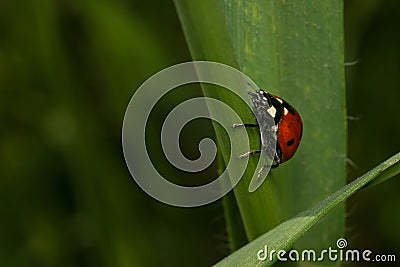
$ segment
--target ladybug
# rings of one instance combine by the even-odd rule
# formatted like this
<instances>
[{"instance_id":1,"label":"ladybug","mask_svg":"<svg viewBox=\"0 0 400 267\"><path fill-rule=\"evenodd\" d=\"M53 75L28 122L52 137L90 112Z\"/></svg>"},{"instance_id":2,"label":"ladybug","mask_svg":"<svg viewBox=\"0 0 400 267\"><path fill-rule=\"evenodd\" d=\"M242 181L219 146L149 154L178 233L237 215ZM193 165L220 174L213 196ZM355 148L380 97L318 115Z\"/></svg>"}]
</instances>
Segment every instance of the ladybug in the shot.
<instances>
[{"instance_id":1,"label":"ladybug","mask_svg":"<svg viewBox=\"0 0 400 267\"><path fill-rule=\"evenodd\" d=\"M253 104L253 112L257 120L258 124L234 124L234 127L257 127L260 129L261 141L262 145L261 149L250 151L238 157L241 158L254 154L261 153L262 150L273 159L273 163L270 167L275 168L292 158L296 151L301 141L303 128L301 118L297 110L279 96L273 95L262 90L256 90L256 93L250 92L248 93ZM271 148L273 144L276 144L275 151ZM261 168L260 173L261 175L262 170Z\"/></svg>"}]
</instances>

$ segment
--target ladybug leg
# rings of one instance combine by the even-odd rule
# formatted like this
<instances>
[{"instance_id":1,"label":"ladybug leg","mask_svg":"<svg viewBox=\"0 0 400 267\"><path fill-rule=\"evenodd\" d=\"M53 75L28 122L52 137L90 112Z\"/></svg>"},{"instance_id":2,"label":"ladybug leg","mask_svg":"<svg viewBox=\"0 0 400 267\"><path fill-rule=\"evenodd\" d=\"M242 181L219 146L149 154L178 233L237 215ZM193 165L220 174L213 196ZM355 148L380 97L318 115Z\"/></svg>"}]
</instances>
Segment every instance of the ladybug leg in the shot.
<instances>
[{"instance_id":1,"label":"ladybug leg","mask_svg":"<svg viewBox=\"0 0 400 267\"><path fill-rule=\"evenodd\" d=\"M256 154L261 153L261 150L259 149L257 150L252 150L243 154L239 156L240 160L242 158L248 157L248 156Z\"/></svg>"},{"instance_id":2,"label":"ladybug leg","mask_svg":"<svg viewBox=\"0 0 400 267\"><path fill-rule=\"evenodd\" d=\"M281 150L279 146L277 146L274 157L274 164L271 165L271 168L276 168L280 165L281 161L281 154L282 154Z\"/></svg>"},{"instance_id":3,"label":"ladybug leg","mask_svg":"<svg viewBox=\"0 0 400 267\"><path fill-rule=\"evenodd\" d=\"M279 163L275 163L271 165L271 168L276 168L281 164Z\"/></svg>"},{"instance_id":4,"label":"ladybug leg","mask_svg":"<svg viewBox=\"0 0 400 267\"><path fill-rule=\"evenodd\" d=\"M244 127L249 128L255 127L259 127L259 125L257 124L234 124L233 123L232 128Z\"/></svg>"}]
</instances>

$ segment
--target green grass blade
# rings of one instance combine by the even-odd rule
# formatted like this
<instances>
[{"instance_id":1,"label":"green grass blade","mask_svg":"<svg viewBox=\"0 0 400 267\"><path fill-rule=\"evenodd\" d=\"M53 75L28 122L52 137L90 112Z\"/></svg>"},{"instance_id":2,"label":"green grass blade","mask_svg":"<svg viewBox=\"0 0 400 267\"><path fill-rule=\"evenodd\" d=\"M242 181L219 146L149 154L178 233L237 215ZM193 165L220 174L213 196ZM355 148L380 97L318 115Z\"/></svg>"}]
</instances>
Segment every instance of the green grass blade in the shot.
<instances>
[{"instance_id":1,"label":"green grass blade","mask_svg":"<svg viewBox=\"0 0 400 267\"><path fill-rule=\"evenodd\" d=\"M276 1L254 0L242 1L226 0L226 17L240 68L254 80L261 88L281 96L298 109L302 117L304 125L303 139L299 149L294 158L277 169L272 171L269 177L270 183L263 186L273 186L278 198L277 205L283 219L287 219L316 203L320 199L327 196L345 184L346 126L344 79L343 25L343 1ZM344 233L344 207L341 207L315 231L308 234L299 246L304 247L324 247ZM242 191L238 196L238 200L247 228L252 228L249 238L252 239L269 229L272 210L248 211L241 203L247 201ZM260 218L265 221L262 226L251 223ZM258 214L258 218L253 217L253 213Z\"/></svg>"},{"instance_id":2,"label":"green grass blade","mask_svg":"<svg viewBox=\"0 0 400 267\"><path fill-rule=\"evenodd\" d=\"M226 230L228 234L228 239L229 243L230 251L235 251L243 246L248 243L247 238L245 234L245 230L241 220L236 201L234 194L230 191L223 199L224 214L226 225Z\"/></svg>"},{"instance_id":3,"label":"green grass blade","mask_svg":"<svg viewBox=\"0 0 400 267\"><path fill-rule=\"evenodd\" d=\"M299 214L295 217L286 221L270 231L266 233L226 258L215 265L219 267L224 266L271 266L277 260L276 257L271 261L266 260L262 262L257 259L257 252L267 244L269 251L274 250L278 251L281 250L289 251L294 243L314 225L342 202L359 190L363 188L368 184L384 175L386 180L399 174L400 172L400 153L398 153L376 167L370 171L347 185L313 207ZM390 177L386 174L388 169L397 170L391 172ZM329 244L333 248L335 243Z\"/></svg>"},{"instance_id":4,"label":"green grass blade","mask_svg":"<svg viewBox=\"0 0 400 267\"><path fill-rule=\"evenodd\" d=\"M221 16L223 9L222 1L216 0L193 1L185 0L174 0L175 5L179 16L190 51L194 60L206 60L219 62L238 68L228 32L226 27L225 18Z\"/></svg>"},{"instance_id":5,"label":"green grass blade","mask_svg":"<svg viewBox=\"0 0 400 267\"><path fill-rule=\"evenodd\" d=\"M211 0L194 1L182 0L174 0L193 59L198 60L206 60L220 62L238 68L236 61L236 56L233 51L228 29L226 27L226 22L223 14L224 6L221 1ZM256 167L257 162L257 158L250 158L247 171L242 179L235 188L235 196L241 211L247 209L249 216L242 217L245 221L246 229L246 235L251 237L256 234L257 229L271 228L276 225L281 221L277 201L276 194L273 186L263 186L256 193L248 194L248 186ZM204 95L222 100L231 107L235 109L240 116L245 121L253 121L254 118L250 110L243 102L228 91L220 90L213 90L213 86L202 85ZM231 145L235 145L239 146L238 140L231 140L232 144L227 140L223 130L219 127L215 127L217 142L225 162L229 159ZM259 147L259 135L257 131L250 131L250 147ZM239 226L236 230L228 226L228 235L234 235L242 232L239 222L227 222L230 226ZM242 240L238 243L245 241L241 237L230 237L229 240ZM243 194L243 196L238 198L238 194ZM211 117L213 115L212 110L210 110ZM245 92L248 89L242 88Z\"/></svg>"},{"instance_id":6,"label":"green grass blade","mask_svg":"<svg viewBox=\"0 0 400 267\"><path fill-rule=\"evenodd\" d=\"M237 1L230 0L220 1L198 1L176 0L175 2L193 58L197 59L218 61L235 67L237 65L261 87L284 98L296 107L302 116L304 127L303 140L298 152L292 160L272 172L266 181L255 193L249 194L248 187L256 159L250 159L249 169L239 184L235 187L235 195L248 239L251 240L316 203L345 184L346 126L344 79L343 24L343 1L271 1L259 0ZM343 205L313 231L309 232L296 247L323 248L343 235L345 210ZM229 95L222 93L217 96L204 88L205 95L223 99L228 105L239 105ZM259 147L258 133L250 132L252 149ZM240 116L252 123L255 119L248 115L246 110L242 108ZM224 152L227 147L217 130L217 139Z\"/></svg>"},{"instance_id":7,"label":"green grass blade","mask_svg":"<svg viewBox=\"0 0 400 267\"><path fill-rule=\"evenodd\" d=\"M399 174L400 172L400 165L394 165L385 170L377 179L375 179L365 186L365 188L368 188L379 184Z\"/></svg>"}]
</instances>

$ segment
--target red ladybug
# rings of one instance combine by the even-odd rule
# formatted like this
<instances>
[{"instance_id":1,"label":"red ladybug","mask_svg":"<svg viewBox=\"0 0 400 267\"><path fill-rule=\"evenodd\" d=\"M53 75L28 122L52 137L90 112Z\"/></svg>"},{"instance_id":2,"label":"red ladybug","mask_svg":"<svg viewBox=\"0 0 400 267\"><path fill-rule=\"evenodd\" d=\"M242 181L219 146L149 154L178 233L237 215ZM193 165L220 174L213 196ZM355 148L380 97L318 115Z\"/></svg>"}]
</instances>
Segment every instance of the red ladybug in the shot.
<instances>
[{"instance_id":1,"label":"red ladybug","mask_svg":"<svg viewBox=\"0 0 400 267\"><path fill-rule=\"evenodd\" d=\"M240 126L249 127L259 127L261 136L261 141L262 145L261 149L248 152L240 156L241 158L264 151L272 157L274 161L272 168L278 167L282 163L288 161L295 153L301 141L303 128L301 118L296 109L291 106L288 102L277 96L273 95L261 90L256 90L255 93L249 91L249 95L253 104L253 111L258 123L259 124L235 124L234 127ZM276 149L274 154L268 153L270 149L270 144L274 143L276 141Z\"/></svg>"}]
</instances>

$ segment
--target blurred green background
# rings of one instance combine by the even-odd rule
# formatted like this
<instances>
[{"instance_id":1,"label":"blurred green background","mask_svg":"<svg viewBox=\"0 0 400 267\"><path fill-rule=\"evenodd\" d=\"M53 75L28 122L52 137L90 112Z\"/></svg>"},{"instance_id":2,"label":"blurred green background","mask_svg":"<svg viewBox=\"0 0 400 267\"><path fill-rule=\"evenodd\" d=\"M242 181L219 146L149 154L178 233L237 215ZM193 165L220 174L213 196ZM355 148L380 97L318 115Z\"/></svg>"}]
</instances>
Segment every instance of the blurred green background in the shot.
<instances>
[{"instance_id":1,"label":"blurred green background","mask_svg":"<svg viewBox=\"0 0 400 267\"><path fill-rule=\"evenodd\" d=\"M0 135L0 266L209 266L229 253L221 201L200 208L186 209L167 206L146 195L132 180L125 165L121 145L121 128L125 109L135 89L155 72L174 64L191 60L172 1L104 1L62 1L40 0L12 1L2 0L0 4L0 113L2 124ZM349 123L349 153L348 180L353 179L400 150L399 104L400 96L400 1L346 0L345 5L346 45L346 58L348 62L359 60L357 64L346 67ZM360 192L348 202L347 237L350 248L370 249L377 253L400 255L399 179L393 179L373 188ZM193 85L189 90L177 90L163 99L156 108L149 121L147 137L153 160L159 169L170 177L187 179L188 175L169 166L158 147L160 137L159 132L163 119L174 106L185 99L201 95L199 88ZM185 127L181 140L184 152L190 158L198 157L197 145L201 138L213 135L209 122L200 120ZM205 174L194 175L190 180L216 176L217 167L214 163Z\"/></svg>"}]
</instances>

